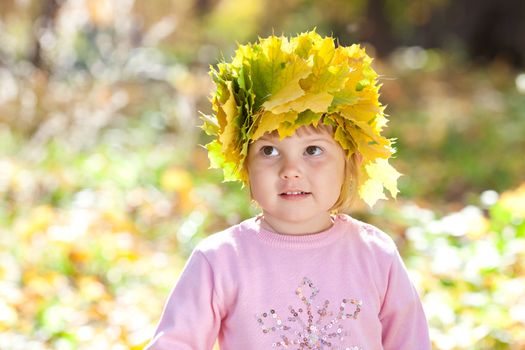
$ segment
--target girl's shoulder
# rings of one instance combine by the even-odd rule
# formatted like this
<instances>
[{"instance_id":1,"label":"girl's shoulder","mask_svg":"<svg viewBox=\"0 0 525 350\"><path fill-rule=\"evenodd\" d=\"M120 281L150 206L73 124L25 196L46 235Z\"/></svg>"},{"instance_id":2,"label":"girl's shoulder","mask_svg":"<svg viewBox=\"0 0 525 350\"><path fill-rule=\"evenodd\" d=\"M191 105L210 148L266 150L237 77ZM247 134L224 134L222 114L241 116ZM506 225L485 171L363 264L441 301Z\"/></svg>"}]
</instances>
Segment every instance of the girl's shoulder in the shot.
<instances>
[{"instance_id":1,"label":"girl's shoulder","mask_svg":"<svg viewBox=\"0 0 525 350\"><path fill-rule=\"evenodd\" d=\"M254 220L254 218L250 218L243 221L243 222L233 225L222 230L211 234L199 242L195 248L196 250L206 254L221 251L236 251L246 237L247 226L248 228Z\"/></svg>"},{"instance_id":2,"label":"girl's shoulder","mask_svg":"<svg viewBox=\"0 0 525 350\"><path fill-rule=\"evenodd\" d=\"M229 246L233 246L235 243L235 234L238 225L234 225L227 228L217 232L211 234L205 238L200 241L197 245L195 249L204 252L216 250L222 248Z\"/></svg>"},{"instance_id":3,"label":"girl's shoulder","mask_svg":"<svg viewBox=\"0 0 525 350\"><path fill-rule=\"evenodd\" d=\"M397 247L391 236L375 226L352 217L346 214L338 214L338 219L342 221L345 228L345 237L365 247L365 248L382 251L388 254L397 254Z\"/></svg>"}]
</instances>

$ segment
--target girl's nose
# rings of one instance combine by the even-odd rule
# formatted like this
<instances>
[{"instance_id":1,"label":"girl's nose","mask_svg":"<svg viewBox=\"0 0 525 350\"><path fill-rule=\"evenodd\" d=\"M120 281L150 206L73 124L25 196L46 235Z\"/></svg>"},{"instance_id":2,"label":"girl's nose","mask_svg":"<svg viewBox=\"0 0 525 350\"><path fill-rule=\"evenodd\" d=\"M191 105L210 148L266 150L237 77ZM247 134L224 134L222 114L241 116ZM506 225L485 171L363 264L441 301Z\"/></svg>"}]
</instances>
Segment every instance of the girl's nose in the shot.
<instances>
[{"instance_id":1,"label":"girl's nose","mask_svg":"<svg viewBox=\"0 0 525 350\"><path fill-rule=\"evenodd\" d=\"M291 159L284 159L283 162L281 169L279 174L282 179L287 179L300 178L301 176L301 171L300 166L297 160Z\"/></svg>"}]
</instances>

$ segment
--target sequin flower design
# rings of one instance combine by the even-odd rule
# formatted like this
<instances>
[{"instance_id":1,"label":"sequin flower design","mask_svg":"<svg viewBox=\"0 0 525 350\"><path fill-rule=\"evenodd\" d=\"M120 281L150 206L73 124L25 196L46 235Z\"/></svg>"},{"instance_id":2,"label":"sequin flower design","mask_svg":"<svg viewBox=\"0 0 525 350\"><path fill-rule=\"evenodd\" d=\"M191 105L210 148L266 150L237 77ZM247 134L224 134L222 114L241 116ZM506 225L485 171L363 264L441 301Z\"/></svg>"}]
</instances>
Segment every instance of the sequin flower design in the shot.
<instances>
[{"instance_id":1,"label":"sequin flower design","mask_svg":"<svg viewBox=\"0 0 525 350\"><path fill-rule=\"evenodd\" d=\"M320 350L325 349L348 350L362 350L358 347L343 345L349 334L343 327L345 320L357 319L361 309L362 301L355 299L343 299L336 311L329 309L330 301L326 299L322 305L314 305L314 300L319 292L319 290L308 277L304 277L302 282L294 292L304 305L299 307L288 306L289 314L285 317L281 316L276 310L272 309L261 314L256 314L256 319L264 334L278 333L280 338L271 345L275 348L287 348Z\"/></svg>"}]
</instances>

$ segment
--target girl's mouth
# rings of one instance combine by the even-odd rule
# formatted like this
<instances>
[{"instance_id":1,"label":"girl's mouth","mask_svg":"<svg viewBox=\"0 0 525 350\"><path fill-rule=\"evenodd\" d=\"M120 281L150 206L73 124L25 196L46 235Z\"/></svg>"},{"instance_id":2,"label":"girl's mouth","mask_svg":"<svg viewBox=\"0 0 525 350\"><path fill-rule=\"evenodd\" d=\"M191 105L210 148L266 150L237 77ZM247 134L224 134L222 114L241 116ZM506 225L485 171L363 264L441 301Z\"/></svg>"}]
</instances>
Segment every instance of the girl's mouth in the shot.
<instances>
[{"instance_id":1,"label":"girl's mouth","mask_svg":"<svg viewBox=\"0 0 525 350\"><path fill-rule=\"evenodd\" d=\"M311 194L311 192L301 191L285 191L287 192L280 193L279 196L283 198L290 199L300 199L305 197Z\"/></svg>"}]
</instances>

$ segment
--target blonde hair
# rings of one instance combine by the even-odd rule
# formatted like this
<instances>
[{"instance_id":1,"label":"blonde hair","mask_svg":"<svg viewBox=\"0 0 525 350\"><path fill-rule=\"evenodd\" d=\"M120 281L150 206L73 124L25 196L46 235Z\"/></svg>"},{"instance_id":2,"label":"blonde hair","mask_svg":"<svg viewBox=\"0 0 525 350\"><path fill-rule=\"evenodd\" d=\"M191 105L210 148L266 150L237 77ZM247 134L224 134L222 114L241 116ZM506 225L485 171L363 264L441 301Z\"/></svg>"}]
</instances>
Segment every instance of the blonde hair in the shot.
<instances>
[{"instance_id":1,"label":"blonde hair","mask_svg":"<svg viewBox=\"0 0 525 350\"><path fill-rule=\"evenodd\" d=\"M328 211L333 214L340 213L344 213L349 211L357 195L359 180L359 175L360 157L356 152L351 154L345 154L345 162L343 182L341 186L339 197L332 207ZM334 128L321 122L317 125L310 124L297 129L296 132L299 136L303 134L326 132L333 136L334 136ZM247 174L248 163L248 159L243 163L244 170ZM245 184L249 188L250 196L253 199L250 183ZM278 134L276 130L275 130L269 134Z\"/></svg>"},{"instance_id":2,"label":"blonde hair","mask_svg":"<svg viewBox=\"0 0 525 350\"><path fill-rule=\"evenodd\" d=\"M360 162L358 154L354 153L350 155L346 155L345 160L345 166L343 184L342 182L339 198L329 211L332 213L345 213L349 211L357 195L358 190L359 178L359 170Z\"/></svg>"}]
</instances>

